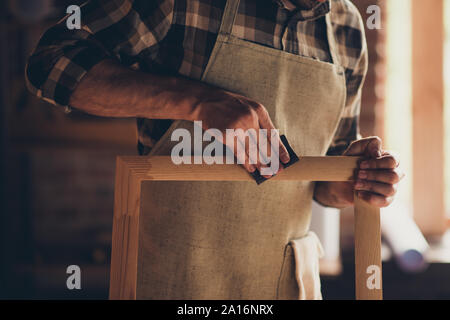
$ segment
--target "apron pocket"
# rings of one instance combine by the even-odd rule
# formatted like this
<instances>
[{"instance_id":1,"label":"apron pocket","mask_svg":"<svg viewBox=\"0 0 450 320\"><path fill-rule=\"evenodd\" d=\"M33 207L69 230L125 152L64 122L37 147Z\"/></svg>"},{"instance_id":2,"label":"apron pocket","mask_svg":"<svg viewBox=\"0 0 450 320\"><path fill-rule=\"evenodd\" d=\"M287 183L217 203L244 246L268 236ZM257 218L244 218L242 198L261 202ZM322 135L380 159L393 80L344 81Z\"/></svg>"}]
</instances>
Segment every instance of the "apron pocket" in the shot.
<instances>
[{"instance_id":1,"label":"apron pocket","mask_svg":"<svg viewBox=\"0 0 450 320\"><path fill-rule=\"evenodd\" d=\"M323 249L318 238L315 233L310 231L307 235L299 239L292 240L286 247L283 264L278 286L278 299L318 300L322 299L320 278L319 265L319 260L323 255Z\"/></svg>"}]
</instances>

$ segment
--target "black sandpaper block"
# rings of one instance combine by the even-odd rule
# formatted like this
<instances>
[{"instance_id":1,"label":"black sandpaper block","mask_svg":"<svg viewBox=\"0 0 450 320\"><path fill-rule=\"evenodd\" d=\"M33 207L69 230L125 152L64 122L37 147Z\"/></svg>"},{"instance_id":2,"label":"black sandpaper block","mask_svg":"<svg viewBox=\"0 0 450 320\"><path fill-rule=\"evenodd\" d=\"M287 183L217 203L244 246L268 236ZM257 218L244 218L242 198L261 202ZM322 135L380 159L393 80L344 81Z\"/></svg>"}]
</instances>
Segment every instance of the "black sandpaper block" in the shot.
<instances>
[{"instance_id":1,"label":"black sandpaper block","mask_svg":"<svg viewBox=\"0 0 450 320\"><path fill-rule=\"evenodd\" d=\"M289 162L285 164L280 161L280 163L285 169L297 162L299 161L299 158L293 150L290 145L285 135L281 135L280 137L281 141L286 148L288 152L290 157L290 161ZM258 170L255 170L251 175L254 179L258 185L259 185L269 179L266 178L262 176Z\"/></svg>"}]
</instances>

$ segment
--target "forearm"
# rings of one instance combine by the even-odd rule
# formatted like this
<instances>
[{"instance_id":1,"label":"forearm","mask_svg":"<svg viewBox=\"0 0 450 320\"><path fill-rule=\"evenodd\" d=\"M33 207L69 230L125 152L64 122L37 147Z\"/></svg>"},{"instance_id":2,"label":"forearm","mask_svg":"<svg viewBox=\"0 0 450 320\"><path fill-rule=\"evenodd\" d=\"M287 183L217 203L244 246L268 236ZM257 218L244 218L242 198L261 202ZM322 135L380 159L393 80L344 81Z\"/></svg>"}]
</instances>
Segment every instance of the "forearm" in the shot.
<instances>
[{"instance_id":1,"label":"forearm","mask_svg":"<svg viewBox=\"0 0 450 320\"><path fill-rule=\"evenodd\" d=\"M75 108L94 115L108 117L139 117L153 119L170 119L193 120L197 118L196 107L211 88L200 82L179 77L155 75L129 69L111 60L105 60L92 68L82 79L70 98L70 105Z\"/></svg>"}]
</instances>

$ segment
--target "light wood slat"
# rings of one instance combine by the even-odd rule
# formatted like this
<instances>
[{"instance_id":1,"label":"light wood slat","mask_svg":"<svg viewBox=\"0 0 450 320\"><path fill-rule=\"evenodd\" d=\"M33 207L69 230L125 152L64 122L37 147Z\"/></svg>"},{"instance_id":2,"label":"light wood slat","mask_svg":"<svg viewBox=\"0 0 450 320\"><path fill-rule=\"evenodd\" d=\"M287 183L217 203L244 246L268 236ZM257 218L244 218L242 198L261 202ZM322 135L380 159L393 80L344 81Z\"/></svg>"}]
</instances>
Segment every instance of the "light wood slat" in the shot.
<instances>
[{"instance_id":1,"label":"light wood slat","mask_svg":"<svg viewBox=\"0 0 450 320\"><path fill-rule=\"evenodd\" d=\"M122 157L121 159L126 162L129 169L147 180L162 181L253 181L253 178L244 170L240 166L234 165L222 165L190 164L176 165L172 162L170 157L162 156L154 157ZM286 170L280 172L273 180L284 181L294 181L298 180L311 181L347 181L352 180L358 157L302 157L299 161Z\"/></svg>"},{"instance_id":2,"label":"light wood slat","mask_svg":"<svg viewBox=\"0 0 450 320\"><path fill-rule=\"evenodd\" d=\"M355 256L356 300L382 300L382 285L381 272L382 268L381 253L381 238L380 215L380 209L371 206L359 198L355 195L354 201L355 207ZM367 283L374 270L368 268L372 266L379 267L379 281L381 285L379 289L369 287Z\"/></svg>"}]
</instances>

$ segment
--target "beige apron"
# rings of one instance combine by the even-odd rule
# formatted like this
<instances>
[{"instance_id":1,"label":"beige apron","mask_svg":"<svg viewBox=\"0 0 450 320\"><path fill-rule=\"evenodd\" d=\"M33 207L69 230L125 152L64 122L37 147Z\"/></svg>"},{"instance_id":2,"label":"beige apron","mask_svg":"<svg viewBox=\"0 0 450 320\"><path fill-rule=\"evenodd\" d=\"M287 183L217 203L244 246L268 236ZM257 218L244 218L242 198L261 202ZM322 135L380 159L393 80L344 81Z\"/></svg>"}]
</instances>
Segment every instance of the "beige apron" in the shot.
<instances>
[{"instance_id":1,"label":"beige apron","mask_svg":"<svg viewBox=\"0 0 450 320\"><path fill-rule=\"evenodd\" d=\"M318 263L322 248L317 238L309 229L314 182L288 182L268 181L259 186L253 182L150 182L142 186L142 208L140 238L140 256L146 257L139 259L137 298L152 299L321 299ZM266 47L236 38L231 33L239 5L239 0L228 0L218 38L202 80L207 83L241 94L262 103L267 109L276 127L286 136L297 154L314 156L325 155L337 128L345 103L346 88L343 68L338 64L337 50L329 16L326 17L328 31L329 45L334 64L322 62ZM170 155L172 147L178 142L171 142L171 133L177 128L186 128L193 132L193 122L177 121L156 145L150 155Z\"/></svg>"}]
</instances>

